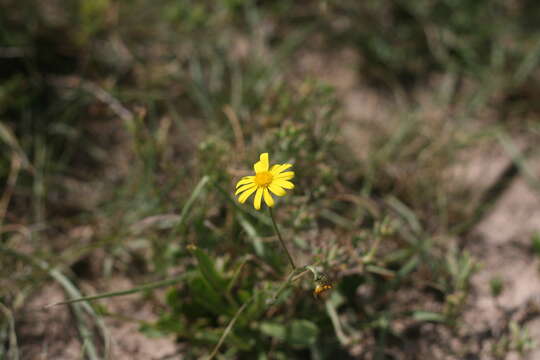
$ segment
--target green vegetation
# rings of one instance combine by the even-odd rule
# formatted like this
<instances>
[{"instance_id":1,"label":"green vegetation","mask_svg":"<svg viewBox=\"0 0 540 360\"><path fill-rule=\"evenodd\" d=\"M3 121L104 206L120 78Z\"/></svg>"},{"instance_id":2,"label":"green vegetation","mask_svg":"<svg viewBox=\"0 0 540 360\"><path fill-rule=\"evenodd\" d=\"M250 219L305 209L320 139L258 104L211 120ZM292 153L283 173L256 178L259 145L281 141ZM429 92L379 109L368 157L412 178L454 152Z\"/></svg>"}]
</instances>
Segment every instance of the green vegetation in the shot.
<instances>
[{"instance_id":1,"label":"green vegetation","mask_svg":"<svg viewBox=\"0 0 540 360\"><path fill-rule=\"evenodd\" d=\"M500 277L495 277L491 279L490 284L490 290L493 296L496 297L500 296L504 289L504 284L501 279Z\"/></svg>"},{"instance_id":2,"label":"green vegetation","mask_svg":"<svg viewBox=\"0 0 540 360\"><path fill-rule=\"evenodd\" d=\"M527 161L538 156L539 115L540 8L532 1L442 0L438 1L322 0L312 2L233 0L106 0L62 1L0 0L0 37L0 358L25 359L27 342L16 324L31 298L51 284L58 283L69 300L98 294L95 298L56 306L70 306L85 357L104 359L110 346L106 320L131 316L108 309L105 299L135 293L154 308L154 318L137 321L147 336L173 336L177 340L182 358L285 359L373 358L378 359L422 358L420 342L443 343L447 355L462 358L469 351L464 341L450 346L450 337L461 340L462 314L471 295L470 280L479 265L468 249L474 227L484 218L513 178L521 173L532 187L540 186ZM278 199L275 212L282 233L300 268L292 273L266 213L238 203L233 194L234 183L249 171L261 152L269 152L274 161L294 163L296 187L289 196ZM508 169L485 190L455 178L474 151L497 146L512 160ZM527 352L535 346L523 326L512 322L491 349L499 358L510 351ZM346 110L352 89L381 98L375 118ZM347 75L354 78L352 88L333 82L331 64L344 52L355 60ZM312 265L332 278L333 288L326 300L313 298L314 280L306 265ZM105 283L116 277L128 279L134 287L108 292ZM494 297L503 293L502 280L495 277L490 285ZM303 60L314 57L326 65L311 70ZM533 237L531 252L539 253L538 234Z\"/></svg>"}]
</instances>

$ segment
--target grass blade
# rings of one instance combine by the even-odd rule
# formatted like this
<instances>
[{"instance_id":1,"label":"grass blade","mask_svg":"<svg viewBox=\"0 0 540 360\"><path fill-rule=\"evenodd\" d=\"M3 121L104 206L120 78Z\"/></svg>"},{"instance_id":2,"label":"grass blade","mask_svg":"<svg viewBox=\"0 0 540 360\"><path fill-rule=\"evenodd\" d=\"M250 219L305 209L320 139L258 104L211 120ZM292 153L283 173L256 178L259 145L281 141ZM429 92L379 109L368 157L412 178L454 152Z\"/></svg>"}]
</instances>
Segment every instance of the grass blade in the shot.
<instances>
[{"instance_id":1,"label":"grass blade","mask_svg":"<svg viewBox=\"0 0 540 360\"><path fill-rule=\"evenodd\" d=\"M200 197L206 185L210 180L208 176L204 176L197 185L189 198L182 209L180 216L176 225L173 230L172 234L178 234L181 230L184 224L188 214L192 207L196 199Z\"/></svg>"},{"instance_id":2,"label":"grass blade","mask_svg":"<svg viewBox=\"0 0 540 360\"><path fill-rule=\"evenodd\" d=\"M187 277L187 274L182 274L182 275L169 279L154 282L146 284L129 289L125 290L109 292L91 296L83 297L55 303L47 305L46 308L53 307L58 305L62 305L71 304L84 301L90 301L113 297L122 296L133 294L157 288L169 286L174 285L183 280Z\"/></svg>"},{"instance_id":3,"label":"grass blade","mask_svg":"<svg viewBox=\"0 0 540 360\"><path fill-rule=\"evenodd\" d=\"M0 303L0 311L4 313L4 315L7 319L9 335L9 347L7 353L7 359L15 360L19 360L19 353L18 349L17 338L15 330L15 323L12 312L7 308L4 304ZM0 353L0 358L4 358L1 352Z\"/></svg>"}]
</instances>

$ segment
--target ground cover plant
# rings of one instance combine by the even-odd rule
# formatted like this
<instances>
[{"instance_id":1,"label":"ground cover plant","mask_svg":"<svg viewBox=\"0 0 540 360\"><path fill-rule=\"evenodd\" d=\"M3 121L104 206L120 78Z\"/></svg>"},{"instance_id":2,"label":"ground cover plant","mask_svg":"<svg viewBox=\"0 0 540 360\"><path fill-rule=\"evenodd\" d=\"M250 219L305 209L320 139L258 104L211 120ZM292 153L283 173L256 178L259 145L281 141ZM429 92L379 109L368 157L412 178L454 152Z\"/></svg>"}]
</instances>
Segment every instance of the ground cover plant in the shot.
<instances>
[{"instance_id":1,"label":"ground cover plant","mask_svg":"<svg viewBox=\"0 0 540 360\"><path fill-rule=\"evenodd\" d=\"M540 11L533 1L400 1L364 1L144 0L0 1L0 359L200 359L478 359L535 358L540 327L538 260L540 227L538 81Z\"/></svg>"}]
</instances>

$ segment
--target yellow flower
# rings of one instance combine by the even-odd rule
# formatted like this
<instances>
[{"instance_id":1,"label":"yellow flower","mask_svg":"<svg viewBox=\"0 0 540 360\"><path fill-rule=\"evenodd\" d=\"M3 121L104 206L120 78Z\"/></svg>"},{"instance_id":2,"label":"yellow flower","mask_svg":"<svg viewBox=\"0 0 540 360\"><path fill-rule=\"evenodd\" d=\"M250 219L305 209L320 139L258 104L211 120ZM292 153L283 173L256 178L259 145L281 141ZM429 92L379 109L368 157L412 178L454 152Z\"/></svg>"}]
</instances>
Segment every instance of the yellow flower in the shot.
<instances>
[{"instance_id":1,"label":"yellow flower","mask_svg":"<svg viewBox=\"0 0 540 360\"><path fill-rule=\"evenodd\" d=\"M236 190L235 195L240 194L238 198L240 203L244 203L250 195L255 192L254 203L255 209L260 210L262 198L269 207L273 207L274 200L270 192L278 196L284 196L287 192L283 189L294 189L294 184L288 180L294 177L294 171L285 171L293 165L291 164L279 164L273 165L269 170L269 157L267 152L260 155L260 160L254 164L255 175L243 177L236 185Z\"/></svg>"}]
</instances>

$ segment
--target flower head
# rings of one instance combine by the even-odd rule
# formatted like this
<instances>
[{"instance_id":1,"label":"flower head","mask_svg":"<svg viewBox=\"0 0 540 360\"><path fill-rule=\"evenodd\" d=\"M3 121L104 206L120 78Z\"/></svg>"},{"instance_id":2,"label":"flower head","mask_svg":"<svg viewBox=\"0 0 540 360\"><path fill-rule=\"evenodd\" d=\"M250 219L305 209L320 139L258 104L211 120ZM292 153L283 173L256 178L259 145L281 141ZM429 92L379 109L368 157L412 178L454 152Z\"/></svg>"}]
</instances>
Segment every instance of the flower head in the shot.
<instances>
[{"instance_id":1,"label":"flower head","mask_svg":"<svg viewBox=\"0 0 540 360\"><path fill-rule=\"evenodd\" d=\"M255 193L254 202L255 209L260 210L263 197L266 204L272 208L274 204L274 200L270 192L278 196L284 196L287 192L283 189L294 189L294 184L288 180L294 177L294 171L284 171L290 168L293 164L277 164L269 168L269 156L267 152L260 155L260 160L254 164L255 175L251 176L247 176L240 179L236 185L236 190L235 195L239 195L238 199L240 203L244 203L251 194Z\"/></svg>"}]
</instances>

